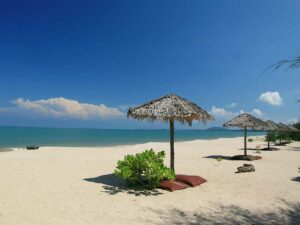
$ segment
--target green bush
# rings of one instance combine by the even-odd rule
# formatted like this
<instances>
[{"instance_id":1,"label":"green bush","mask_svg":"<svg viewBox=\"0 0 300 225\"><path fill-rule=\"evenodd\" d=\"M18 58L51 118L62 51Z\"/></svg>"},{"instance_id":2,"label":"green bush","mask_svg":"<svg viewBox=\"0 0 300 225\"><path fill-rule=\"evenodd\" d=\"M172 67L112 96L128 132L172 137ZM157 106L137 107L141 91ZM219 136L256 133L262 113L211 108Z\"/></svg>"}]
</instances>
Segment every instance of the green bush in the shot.
<instances>
[{"instance_id":1,"label":"green bush","mask_svg":"<svg viewBox=\"0 0 300 225\"><path fill-rule=\"evenodd\" d=\"M248 141L249 142L253 142L255 140L253 138L249 138Z\"/></svg>"},{"instance_id":2,"label":"green bush","mask_svg":"<svg viewBox=\"0 0 300 225\"><path fill-rule=\"evenodd\" d=\"M294 132L290 132L290 135L289 135L292 140L296 141L300 141L300 122L296 122L298 123L293 124L293 127L297 128L299 131Z\"/></svg>"},{"instance_id":3,"label":"green bush","mask_svg":"<svg viewBox=\"0 0 300 225\"><path fill-rule=\"evenodd\" d=\"M300 141L300 132L298 131L296 132L291 132L290 134L290 138L295 141Z\"/></svg>"},{"instance_id":4,"label":"green bush","mask_svg":"<svg viewBox=\"0 0 300 225\"><path fill-rule=\"evenodd\" d=\"M267 142L271 142L276 143L277 137L276 132L272 131L270 132L268 132L265 138L265 139Z\"/></svg>"},{"instance_id":5,"label":"green bush","mask_svg":"<svg viewBox=\"0 0 300 225\"><path fill-rule=\"evenodd\" d=\"M300 129L300 122L298 122L292 125L292 126L298 129L299 131Z\"/></svg>"},{"instance_id":6,"label":"green bush","mask_svg":"<svg viewBox=\"0 0 300 225\"><path fill-rule=\"evenodd\" d=\"M149 150L145 150L144 152L133 155L129 155L125 156L123 160L119 160L116 168L114 172L119 177L120 177L126 181L128 185L134 186L137 185L142 185L147 188L154 188L159 186L160 181L165 180L174 179L175 175L173 171L169 168L164 165L163 161L165 157L165 151L156 152L151 149Z\"/></svg>"}]
</instances>

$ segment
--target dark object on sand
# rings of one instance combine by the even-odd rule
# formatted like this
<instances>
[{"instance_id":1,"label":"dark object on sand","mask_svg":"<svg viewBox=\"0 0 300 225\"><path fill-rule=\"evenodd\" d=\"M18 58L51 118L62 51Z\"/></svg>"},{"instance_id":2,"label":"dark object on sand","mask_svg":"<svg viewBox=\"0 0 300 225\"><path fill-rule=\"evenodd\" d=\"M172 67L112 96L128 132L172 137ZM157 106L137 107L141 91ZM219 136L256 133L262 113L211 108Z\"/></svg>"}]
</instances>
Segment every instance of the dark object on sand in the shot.
<instances>
[{"instance_id":1,"label":"dark object on sand","mask_svg":"<svg viewBox=\"0 0 300 225\"><path fill-rule=\"evenodd\" d=\"M27 146L26 149L29 150L35 150L39 149L39 146L35 145L29 145L31 146Z\"/></svg>"},{"instance_id":2,"label":"dark object on sand","mask_svg":"<svg viewBox=\"0 0 300 225\"><path fill-rule=\"evenodd\" d=\"M175 180L171 180L163 181L160 183L160 188L174 192L173 191L184 189L189 187L193 187L198 186L206 182L207 182L207 180L199 176L180 175L176 175L176 176Z\"/></svg>"},{"instance_id":3,"label":"dark object on sand","mask_svg":"<svg viewBox=\"0 0 300 225\"><path fill-rule=\"evenodd\" d=\"M174 180L169 180L167 181L162 181L160 184L160 188L166 190L171 191L171 192L183 189L190 187L190 186L182 182L181 182Z\"/></svg>"},{"instance_id":4,"label":"dark object on sand","mask_svg":"<svg viewBox=\"0 0 300 225\"><path fill-rule=\"evenodd\" d=\"M254 172L255 172L255 169L253 165L251 164L244 164L244 165L237 168L238 172L237 170L237 173Z\"/></svg>"},{"instance_id":5,"label":"dark object on sand","mask_svg":"<svg viewBox=\"0 0 300 225\"><path fill-rule=\"evenodd\" d=\"M281 150L279 148L271 147L269 148L267 147L260 150L265 151L276 151Z\"/></svg>"},{"instance_id":6,"label":"dark object on sand","mask_svg":"<svg viewBox=\"0 0 300 225\"><path fill-rule=\"evenodd\" d=\"M183 175L176 175L176 180L182 182L183 182L193 187L198 186L206 182L207 182L207 180L199 176Z\"/></svg>"},{"instance_id":7,"label":"dark object on sand","mask_svg":"<svg viewBox=\"0 0 300 225\"><path fill-rule=\"evenodd\" d=\"M259 160L263 158L260 156L246 155L247 156L243 155L236 155L234 156L230 159L235 160L241 160L250 161Z\"/></svg>"}]
</instances>

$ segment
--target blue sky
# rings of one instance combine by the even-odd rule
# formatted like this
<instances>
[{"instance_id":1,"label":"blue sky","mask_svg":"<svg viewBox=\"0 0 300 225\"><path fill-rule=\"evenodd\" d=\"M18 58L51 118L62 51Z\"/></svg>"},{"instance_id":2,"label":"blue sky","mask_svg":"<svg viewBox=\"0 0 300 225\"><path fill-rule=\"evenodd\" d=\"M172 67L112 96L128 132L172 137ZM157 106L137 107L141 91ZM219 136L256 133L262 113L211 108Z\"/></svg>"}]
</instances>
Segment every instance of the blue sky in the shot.
<instances>
[{"instance_id":1,"label":"blue sky","mask_svg":"<svg viewBox=\"0 0 300 225\"><path fill-rule=\"evenodd\" d=\"M219 126L226 120L243 111L252 113L264 119L287 122L299 118L299 105L295 101L300 98L300 70L288 70L268 71L258 80L260 73L268 66L279 60L300 55L300 2L295 0L235 1L222 0L216 1L176 1L172 0L156 1L75 1L26 1L2 0L0 6L0 125L30 126L77 127L118 128L160 128L166 126L162 123L137 122L127 119L124 115L128 106L133 106L170 93L175 93L193 101L214 115L216 120L205 127ZM194 128L204 127L196 122Z\"/></svg>"}]
</instances>

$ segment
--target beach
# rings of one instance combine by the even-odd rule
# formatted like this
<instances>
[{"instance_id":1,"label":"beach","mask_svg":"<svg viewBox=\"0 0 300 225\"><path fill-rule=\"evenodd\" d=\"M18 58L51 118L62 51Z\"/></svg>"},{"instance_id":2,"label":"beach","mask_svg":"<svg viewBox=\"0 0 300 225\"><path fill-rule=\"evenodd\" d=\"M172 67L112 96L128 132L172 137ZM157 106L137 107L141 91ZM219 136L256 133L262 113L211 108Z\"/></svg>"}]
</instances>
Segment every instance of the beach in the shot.
<instances>
[{"instance_id":1,"label":"beach","mask_svg":"<svg viewBox=\"0 0 300 225\"><path fill-rule=\"evenodd\" d=\"M0 225L82 225L117 224L300 224L300 186L298 168L300 164L300 142L294 142L286 146L280 146L280 151L263 151L257 154L255 150L248 150L248 154L263 156L263 160L251 161L257 171L250 173L235 173L238 167L248 162L227 160L226 156L243 154L243 137L223 138L211 140L200 140L175 142L175 166L177 174L199 175L209 181L197 187L171 192L160 190L148 192L126 189L122 181L112 175L118 161L128 154L133 154L151 148L158 151L166 150L166 164L169 165L169 142L151 142L143 144L103 147L44 147L34 151L19 150L0 153ZM248 147L253 149L258 145L265 147L266 143L262 141L262 137L257 137L254 142L248 143ZM215 159L221 156L224 158L220 163Z\"/></svg>"}]
</instances>

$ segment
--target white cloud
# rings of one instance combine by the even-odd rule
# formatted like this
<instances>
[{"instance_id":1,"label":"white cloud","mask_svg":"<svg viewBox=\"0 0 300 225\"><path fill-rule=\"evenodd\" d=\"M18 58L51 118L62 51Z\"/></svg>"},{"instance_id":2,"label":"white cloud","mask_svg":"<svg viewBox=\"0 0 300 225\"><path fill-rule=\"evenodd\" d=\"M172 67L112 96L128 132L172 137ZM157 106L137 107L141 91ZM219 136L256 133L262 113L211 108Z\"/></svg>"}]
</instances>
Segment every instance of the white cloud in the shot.
<instances>
[{"instance_id":1,"label":"white cloud","mask_svg":"<svg viewBox=\"0 0 300 225\"><path fill-rule=\"evenodd\" d=\"M275 105L277 106L282 105L283 101L279 93L280 92L275 91L273 92L266 92L261 94L258 99L259 101L264 102L271 105Z\"/></svg>"},{"instance_id":2,"label":"white cloud","mask_svg":"<svg viewBox=\"0 0 300 225\"><path fill-rule=\"evenodd\" d=\"M253 116L262 117L264 115L262 111L258 109L253 109L251 112L251 114L255 115Z\"/></svg>"},{"instance_id":3,"label":"white cloud","mask_svg":"<svg viewBox=\"0 0 300 225\"><path fill-rule=\"evenodd\" d=\"M136 105L120 105L118 108L123 111L128 111L128 109L135 106Z\"/></svg>"},{"instance_id":4,"label":"white cloud","mask_svg":"<svg viewBox=\"0 0 300 225\"><path fill-rule=\"evenodd\" d=\"M236 104L238 103L235 102L231 103L225 106L228 108L233 108L238 105Z\"/></svg>"},{"instance_id":5,"label":"white cloud","mask_svg":"<svg viewBox=\"0 0 300 225\"><path fill-rule=\"evenodd\" d=\"M70 118L86 120L89 119L99 119L115 117L121 117L125 116L125 113L120 111L118 108L111 108L104 105L103 104L97 105L85 103L81 103L77 101L63 98L52 98L45 100L37 100L35 101L27 100L20 98L11 102L14 104L20 109L33 112L40 114L44 116L49 116L57 118Z\"/></svg>"},{"instance_id":6,"label":"white cloud","mask_svg":"<svg viewBox=\"0 0 300 225\"><path fill-rule=\"evenodd\" d=\"M214 106L212 106L212 108L209 113L216 117L223 118L229 118L237 116L240 114L247 113L249 113L257 117L263 117L265 114L260 110L255 108L249 112L243 111L245 110L240 110L239 112L235 112L229 111L223 108L219 108Z\"/></svg>"},{"instance_id":7,"label":"white cloud","mask_svg":"<svg viewBox=\"0 0 300 225\"><path fill-rule=\"evenodd\" d=\"M235 115L235 113L225 110L227 109L222 108L218 108L214 106L212 106L212 108L209 113L216 117L223 117L225 118L230 117L234 115Z\"/></svg>"}]
</instances>

